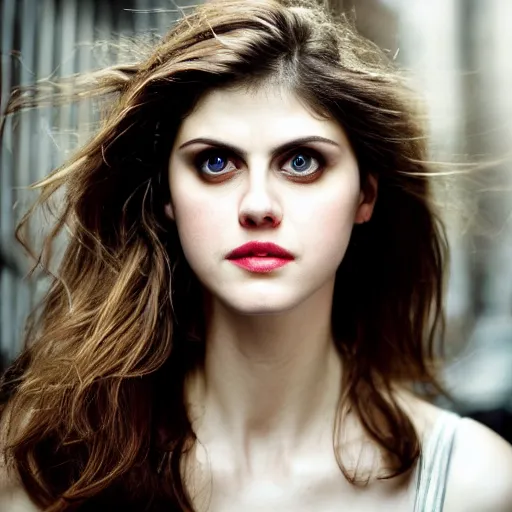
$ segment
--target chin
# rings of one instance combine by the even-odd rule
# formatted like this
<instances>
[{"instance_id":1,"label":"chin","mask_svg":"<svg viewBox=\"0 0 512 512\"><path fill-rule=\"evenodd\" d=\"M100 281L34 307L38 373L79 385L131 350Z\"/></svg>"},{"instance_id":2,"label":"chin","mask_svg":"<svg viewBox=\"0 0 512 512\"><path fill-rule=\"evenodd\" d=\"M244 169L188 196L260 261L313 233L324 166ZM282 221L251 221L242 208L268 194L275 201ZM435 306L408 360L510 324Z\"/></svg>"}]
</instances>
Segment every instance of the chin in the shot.
<instances>
[{"instance_id":1,"label":"chin","mask_svg":"<svg viewBox=\"0 0 512 512\"><path fill-rule=\"evenodd\" d=\"M276 316L284 313L288 311L293 308L273 307L268 305L266 306L249 306L242 308L233 308L238 314L248 316Z\"/></svg>"},{"instance_id":2,"label":"chin","mask_svg":"<svg viewBox=\"0 0 512 512\"><path fill-rule=\"evenodd\" d=\"M300 300L294 300L290 297L275 297L270 298L268 296L255 297L254 295L250 297L246 296L240 297L238 301L237 298L232 296L227 301L225 298L221 300L228 309L241 315L255 316L262 315L278 315L289 311L300 304Z\"/></svg>"}]
</instances>

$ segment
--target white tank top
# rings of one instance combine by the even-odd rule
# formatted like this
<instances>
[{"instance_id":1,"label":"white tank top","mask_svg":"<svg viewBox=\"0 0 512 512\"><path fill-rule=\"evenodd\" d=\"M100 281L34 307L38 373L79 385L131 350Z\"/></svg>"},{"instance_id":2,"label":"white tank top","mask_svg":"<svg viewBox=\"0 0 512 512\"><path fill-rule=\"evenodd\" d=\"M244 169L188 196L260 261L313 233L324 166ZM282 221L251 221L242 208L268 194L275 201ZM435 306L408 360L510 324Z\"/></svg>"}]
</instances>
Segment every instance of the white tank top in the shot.
<instances>
[{"instance_id":1,"label":"white tank top","mask_svg":"<svg viewBox=\"0 0 512 512\"><path fill-rule=\"evenodd\" d=\"M442 512L443 508L448 473L453 445L456 428L461 418L455 413L444 411L436 422L430 435L422 450L418 465L416 485L416 494L414 512Z\"/></svg>"}]
</instances>

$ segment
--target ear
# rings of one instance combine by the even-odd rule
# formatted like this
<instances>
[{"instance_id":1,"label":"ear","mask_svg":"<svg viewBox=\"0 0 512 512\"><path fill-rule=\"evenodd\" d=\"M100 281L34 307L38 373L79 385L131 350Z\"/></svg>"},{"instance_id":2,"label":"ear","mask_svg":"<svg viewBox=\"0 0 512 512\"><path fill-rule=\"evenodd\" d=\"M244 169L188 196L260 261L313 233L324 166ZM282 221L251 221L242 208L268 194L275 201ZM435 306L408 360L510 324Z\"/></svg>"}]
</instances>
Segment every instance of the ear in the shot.
<instances>
[{"instance_id":1,"label":"ear","mask_svg":"<svg viewBox=\"0 0 512 512\"><path fill-rule=\"evenodd\" d=\"M366 179L366 180L361 189L358 207L356 213L354 222L357 224L362 224L369 221L372 216L377 197L378 187L378 181L376 175L369 174Z\"/></svg>"},{"instance_id":2,"label":"ear","mask_svg":"<svg viewBox=\"0 0 512 512\"><path fill-rule=\"evenodd\" d=\"M174 221L175 219L174 210L172 205L170 201L169 203L166 203L164 209L166 215L169 219Z\"/></svg>"}]
</instances>

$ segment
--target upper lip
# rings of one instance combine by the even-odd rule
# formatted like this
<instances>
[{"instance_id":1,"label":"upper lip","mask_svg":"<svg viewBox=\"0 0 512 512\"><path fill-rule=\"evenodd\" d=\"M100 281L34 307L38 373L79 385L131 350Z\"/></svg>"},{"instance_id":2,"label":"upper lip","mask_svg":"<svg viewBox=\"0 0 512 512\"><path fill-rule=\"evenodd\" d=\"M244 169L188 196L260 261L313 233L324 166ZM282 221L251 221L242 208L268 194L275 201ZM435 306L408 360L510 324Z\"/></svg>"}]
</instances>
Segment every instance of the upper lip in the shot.
<instances>
[{"instance_id":1,"label":"upper lip","mask_svg":"<svg viewBox=\"0 0 512 512\"><path fill-rule=\"evenodd\" d=\"M251 241L235 249L228 254L226 258L229 259L234 259L252 256L257 256L274 257L286 259L294 259L293 255L283 248L273 243L265 242Z\"/></svg>"}]
</instances>

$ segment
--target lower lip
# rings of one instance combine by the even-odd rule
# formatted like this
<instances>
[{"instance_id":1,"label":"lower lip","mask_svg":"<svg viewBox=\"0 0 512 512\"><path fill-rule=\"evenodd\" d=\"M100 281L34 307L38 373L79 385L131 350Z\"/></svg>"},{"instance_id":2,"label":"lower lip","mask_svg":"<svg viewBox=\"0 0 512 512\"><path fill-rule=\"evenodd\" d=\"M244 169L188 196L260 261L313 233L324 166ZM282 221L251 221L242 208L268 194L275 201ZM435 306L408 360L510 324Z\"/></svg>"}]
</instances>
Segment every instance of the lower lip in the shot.
<instances>
[{"instance_id":1,"label":"lower lip","mask_svg":"<svg viewBox=\"0 0 512 512\"><path fill-rule=\"evenodd\" d=\"M284 266L292 261L291 259L287 259L271 257L247 257L243 258L229 260L234 264L242 268L251 272L260 273L267 273Z\"/></svg>"}]
</instances>

